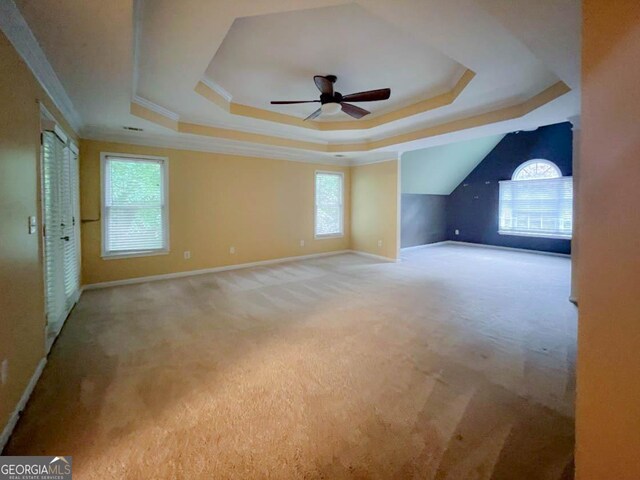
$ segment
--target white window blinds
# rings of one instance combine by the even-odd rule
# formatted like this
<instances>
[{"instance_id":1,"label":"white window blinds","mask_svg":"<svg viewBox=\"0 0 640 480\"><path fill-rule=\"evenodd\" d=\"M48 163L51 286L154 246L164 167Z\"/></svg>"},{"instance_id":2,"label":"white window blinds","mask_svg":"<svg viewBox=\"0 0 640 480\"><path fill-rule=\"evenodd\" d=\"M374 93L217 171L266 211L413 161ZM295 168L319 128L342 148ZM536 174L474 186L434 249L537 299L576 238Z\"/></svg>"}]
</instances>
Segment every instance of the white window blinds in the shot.
<instances>
[{"instance_id":1,"label":"white window blinds","mask_svg":"<svg viewBox=\"0 0 640 480\"><path fill-rule=\"evenodd\" d=\"M53 132L45 131L42 135L42 190L44 221L44 237L46 293L46 308L47 320L49 324L58 324L66 317L65 280L65 247L63 239L68 233L64 221L65 214L61 194L65 190L61 184L65 146Z\"/></svg>"},{"instance_id":2,"label":"white window blinds","mask_svg":"<svg viewBox=\"0 0 640 480\"><path fill-rule=\"evenodd\" d=\"M64 288L66 299L72 299L80 284L79 251L78 247L80 242L79 235L78 221L79 217L79 200L78 195L79 187L78 182L79 178L78 173L78 155L76 150L66 146L65 151L65 161L61 172L63 189L61 190L62 214L62 221L64 232L63 240L64 256ZM68 300L68 307L70 307Z\"/></svg>"},{"instance_id":3,"label":"white window blinds","mask_svg":"<svg viewBox=\"0 0 640 480\"><path fill-rule=\"evenodd\" d=\"M504 181L499 182L499 234L505 234L567 239L572 237L573 177L561 177L548 179Z\"/></svg>"},{"instance_id":4,"label":"white window blinds","mask_svg":"<svg viewBox=\"0 0 640 480\"><path fill-rule=\"evenodd\" d=\"M168 231L166 194L167 190L167 176L166 159L158 158L137 158L105 155L103 159L103 256L115 256L160 253L168 250Z\"/></svg>"},{"instance_id":5,"label":"white window blinds","mask_svg":"<svg viewBox=\"0 0 640 480\"><path fill-rule=\"evenodd\" d=\"M330 236L337 236L343 234L343 175L338 172L316 172L315 177L315 237Z\"/></svg>"},{"instance_id":6,"label":"white window blinds","mask_svg":"<svg viewBox=\"0 0 640 480\"><path fill-rule=\"evenodd\" d=\"M78 157L76 148L70 144L66 145L52 130L44 130L42 134L42 194L44 229L44 250L47 326L49 334L56 335L69 312L79 297L80 271L79 244L80 246L78 186ZM48 337L48 342L53 337Z\"/></svg>"}]
</instances>

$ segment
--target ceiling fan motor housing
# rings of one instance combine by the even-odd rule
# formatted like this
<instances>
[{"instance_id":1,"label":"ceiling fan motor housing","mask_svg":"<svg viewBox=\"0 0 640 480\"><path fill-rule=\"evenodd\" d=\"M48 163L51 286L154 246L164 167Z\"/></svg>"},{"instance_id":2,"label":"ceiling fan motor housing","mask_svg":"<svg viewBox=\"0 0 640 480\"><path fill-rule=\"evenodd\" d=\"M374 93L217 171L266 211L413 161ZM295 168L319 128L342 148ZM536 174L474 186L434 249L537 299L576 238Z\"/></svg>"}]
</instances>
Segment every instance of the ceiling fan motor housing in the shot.
<instances>
[{"instance_id":1,"label":"ceiling fan motor housing","mask_svg":"<svg viewBox=\"0 0 640 480\"><path fill-rule=\"evenodd\" d=\"M359 119L371 113L365 109L347 102L370 102L383 100L387 100L390 96L391 90L387 88L354 93L344 96L339 92L335 91L333 87L337 80L337 76L333 75L322 76L317 74L314 78L315 85L321 93L320 100L282 101L272 101L271 104L321 103L321 107L308 116L304 120L311 120L317 117L321 114L329 115L333 115L341 111L354 118Z\"/></svg>"},{"instance_id":2,"label":"ceiling fan motor housing","mask_svg":"<svg viewBox=\"0 0 640 480\"><path fill-rule=\"evenodd\" d=\"M333 95L324 93L321 94L320 97L321 104L332 103L338 103L342 102L343 96L338 92L334 92Z\"/></svg>"}]
</instances>

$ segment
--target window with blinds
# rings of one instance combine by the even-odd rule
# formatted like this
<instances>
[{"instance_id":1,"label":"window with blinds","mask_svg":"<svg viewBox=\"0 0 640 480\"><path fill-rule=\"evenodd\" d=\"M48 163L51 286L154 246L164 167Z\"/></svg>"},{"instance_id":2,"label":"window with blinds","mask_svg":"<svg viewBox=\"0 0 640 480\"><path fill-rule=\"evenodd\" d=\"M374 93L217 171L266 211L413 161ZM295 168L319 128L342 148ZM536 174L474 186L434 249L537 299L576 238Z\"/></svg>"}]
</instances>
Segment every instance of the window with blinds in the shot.
<instances>
[{"instance_id":1,"label":"window with blinds","mask_svg":"<svg viewBox=\"0 0 640 480\"><path fill-rule=\"evenodd\" d=\"M557 173L550 173L546 165L538 165L534 163L525 163L529 173L523 177L522 173L524 169L517 169L513 180L499 182L499 234L566 239L571 239L572 235L573 201L573 177L562 177L556 166L550 162L544 161L557 169ZM540 178L530 172L535 169L541 171ZM557 178L548 178L553 175Z\"/></svg>"},{"instance_id":2,"label":"window with blinds","mask_svg":"<svg viewBox=\"0 0 640 480\"><path fill-rule=\"evenodd\" d=\"M167 158L137 157L102 154L103 206L102 212L103 232L103 257L144 255L168 252L167 174Z\"/></svg>"},{"instance_id":3,"label":"window with blinds","mask_svg":"<svg viewBox=\"0 0 640 480\"><path fill-rule=\"evenodd\" d=\"M343 235L343 174L339 172L316 172L315 177L315 237L338 236Z\"/></svg>"}]
</instances>

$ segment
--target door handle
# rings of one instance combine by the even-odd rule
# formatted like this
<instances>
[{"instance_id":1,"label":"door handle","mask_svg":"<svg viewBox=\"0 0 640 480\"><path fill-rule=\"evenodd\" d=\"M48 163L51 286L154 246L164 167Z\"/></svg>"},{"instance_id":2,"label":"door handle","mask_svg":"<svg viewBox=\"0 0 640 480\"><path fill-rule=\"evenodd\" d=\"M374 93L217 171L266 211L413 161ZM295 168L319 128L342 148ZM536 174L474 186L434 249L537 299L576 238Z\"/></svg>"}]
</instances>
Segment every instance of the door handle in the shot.
<instances>
[{"instance_id":1,"label":"door handle","mask_svg":"<svg viewBox=\"0 0 640 480\"><path fill-rule=\"evenodd\" d=\"M61 237L60 239L65 241L69 241L70 239L70 237L68 236L63 236L65 237Z\"/></svg>"}]
</instances>

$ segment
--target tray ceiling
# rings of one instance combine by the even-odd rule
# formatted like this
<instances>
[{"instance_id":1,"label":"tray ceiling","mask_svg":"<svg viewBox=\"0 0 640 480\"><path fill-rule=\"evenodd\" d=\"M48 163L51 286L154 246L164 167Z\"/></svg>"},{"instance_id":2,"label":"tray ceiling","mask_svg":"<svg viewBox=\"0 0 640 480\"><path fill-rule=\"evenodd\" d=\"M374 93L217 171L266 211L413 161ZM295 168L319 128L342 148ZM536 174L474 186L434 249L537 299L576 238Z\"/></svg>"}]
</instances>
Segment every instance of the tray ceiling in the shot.
<instances>
[{"instance_id":1,"label":"tray ceiling","mask_svg":"<svg viewBox=\"0 0 640 480\"><path fill-rule=\"evenodd\" d=\"M86 2L79 0L15 0L17 6L80 116L80 135L99 138L184 146L198 148L323 162L341 152L347 156L339 162L373 161L416 148L561 121L579 113L578 92L570 90L579 69L579 0L568 0L552 17L528 0L501 1L499 7L487 0L361 0L354 2L335 0L215 0L112 0L108 2ZM337 74L337 90L344 93L391 86L393 95L389 101L359 104L373 113L356 123L347 116L328 117L311 124L299 123L313 106L273 107L269 100L315 99L318 94L311 77L316 74ZM139 135L121 130L125 124L145 129ZM536 22L545 38L536 39Z\"/></svg>"}]
</instances>

